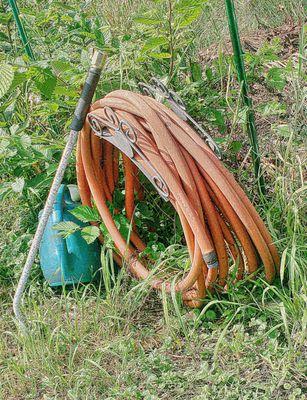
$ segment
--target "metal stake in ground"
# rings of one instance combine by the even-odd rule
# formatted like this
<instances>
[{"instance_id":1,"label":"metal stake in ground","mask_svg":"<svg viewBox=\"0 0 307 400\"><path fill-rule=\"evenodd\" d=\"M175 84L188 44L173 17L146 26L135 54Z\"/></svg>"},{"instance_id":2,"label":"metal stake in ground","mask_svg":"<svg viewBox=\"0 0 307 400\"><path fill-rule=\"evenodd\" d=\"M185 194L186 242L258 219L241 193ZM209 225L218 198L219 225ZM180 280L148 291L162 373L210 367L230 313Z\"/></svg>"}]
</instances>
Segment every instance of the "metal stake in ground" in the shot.
<instances>
[{"instance_id":1,"label":"metal stake in ground","mask_svg":"<svg viewBox=\"0 0 307 400\"><path fill-rule=\"evenodd\" d=\"M261 172L260 157L257 133L255 123L255 117L251 99L249 96L249 92L244 64L243 53L239 34L237 21L234 4L233 0L225 0L228 20L230 34L234 53L234 59L241 88L241 94L243 103L247 109L247 126L251 147L251 151L255 175L256 177L260 194L265 194L265 183Z\"/></svg>"},{"instance_id":2,"label":"metal stake in ground","mask_svg":"<svg viewBox=\"0 0 307 400\"><path fill-rule=\"evenodd\" d=\"M9 3L12 9L13 14L18 30L20 37L25 49L25 51L29 58L34 61L35 57L28 39L26 31L20 18L20 15L19 10L17 4L15 0L9 0Z\"/></svg>"},{"instance_id":3,"label":"metal stake in ground","mask_svg":"<svg viewBox=\"0 0 307 400\"><path fill-rule=\"evenodd\" d=\"M13 305L14 312L18 323L23 330L26 330L25 321L20 311L20 302L28 280L30 273L32 267L48 220L60 186L67 166L78 136L79 131L82 129L87 112L90 105L100 77L104 58L101 52L95 52L93 56L92 61L81 96L75 110L74 117L70 127L71 129L69 137L64 150L57 170L48 196L33 240L14 296Z\"/></svg>"}]
</instances>

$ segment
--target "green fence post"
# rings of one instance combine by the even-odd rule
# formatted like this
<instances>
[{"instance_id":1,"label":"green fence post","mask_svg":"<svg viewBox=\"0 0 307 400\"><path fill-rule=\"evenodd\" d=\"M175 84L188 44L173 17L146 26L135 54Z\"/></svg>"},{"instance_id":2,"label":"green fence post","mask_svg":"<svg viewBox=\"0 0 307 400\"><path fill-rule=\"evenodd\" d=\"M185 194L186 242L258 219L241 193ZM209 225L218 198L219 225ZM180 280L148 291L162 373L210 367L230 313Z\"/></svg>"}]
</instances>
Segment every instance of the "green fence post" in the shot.
<instances>
[{"instance_id":1,"label":"green fence post","mask_svg":"<svg viewBox=\"0 0 307 400\"><path fill-rule=\"evenodd\" d=\"M26 31L20 18L20 15L19 10L17 4L15 0L9 0L9 3L12 9L13 14L18 30L19 35L24 47L24 49L27 55L31 61L35 61L36 60L30 43L28 39ZM56 131L56 129L52 121L50 116L49 115L48 120L49 124L52 130Z\"/></svg>"},{"instance_id":2,"label":"green fence post","mask_svg":"<svg viewBox=\"0 0 307 400\"><path fill-rule=\"evenodd\" d=\"M233 0L225 0L230 34L233 50L235 63L238 77L241 87L242 100L247 109L247 128L252 151L251 151L255 175L257 180L259 191L261 194L265 194L265 186L264 179L261 172L261 166L257 132L255 124L255 116L251 99L249 96L249 92L244 63L244 57L239 35L237 19L236 17L234 4Z\"/></svg>"},{"instance_id":3,"label":"green fence post","mask_svg":"<svg viewBox=\"0 0 307 400\"><path fill-rule=\"evenodd\" d=\"M21 20L19 10L15 0L9 0L9 3L12 9L13 14L21 40L25 49L25 51L29 58L34 61L35 57L28 39L25 29Z\"/></svg>"}]
</instances>

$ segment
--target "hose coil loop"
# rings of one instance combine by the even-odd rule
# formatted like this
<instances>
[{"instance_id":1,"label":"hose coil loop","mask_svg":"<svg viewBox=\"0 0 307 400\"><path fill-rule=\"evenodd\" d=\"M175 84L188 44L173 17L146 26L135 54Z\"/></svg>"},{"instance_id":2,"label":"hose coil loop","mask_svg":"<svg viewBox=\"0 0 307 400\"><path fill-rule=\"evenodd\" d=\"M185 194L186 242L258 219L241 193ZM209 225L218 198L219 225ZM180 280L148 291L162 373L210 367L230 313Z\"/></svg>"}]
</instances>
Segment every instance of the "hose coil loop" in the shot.
<instances>
[{"instance_id":1,"label":"hose coil loop","mask_svg":"<svg viewBox=\"0 0 307 400\"><path fill-rule=\"evenodd\" d=\"M176 284L176 290L182 292L184 301L192 307L200 306L207 290L212 290L214 283L225 288L229 277L230 264L237 265L236 280L241 280L245 273L254 274L262 262L266 278L270 283L279 269L279 255L268 231L255 209L234 178L212 151L189 125L178 117L174 112L150 97L118 89L92 105L78 141L77 158L77 177L82 203L89 206L96 205L101 217L113 240L118 251L113 257L120 265L125 261L134 276L140 279L146 279L151 273L144 261L134 255L146 248L133 223L133 217L135 206L135 195L140 201L144 196L139 180L138 169L151 181L161 196L172 204L179 215L191 261L191 267L183 279ZM120 155L121 152L125 178L125 205L126 215L133 227L128 245L115 224L106 202L112 202L114 191L118 183ZM163 281L153 278L151 283L154 288L161 289ZM171 285L166 281L165 288L170 291Z\"/></svg>"}]
</instances>

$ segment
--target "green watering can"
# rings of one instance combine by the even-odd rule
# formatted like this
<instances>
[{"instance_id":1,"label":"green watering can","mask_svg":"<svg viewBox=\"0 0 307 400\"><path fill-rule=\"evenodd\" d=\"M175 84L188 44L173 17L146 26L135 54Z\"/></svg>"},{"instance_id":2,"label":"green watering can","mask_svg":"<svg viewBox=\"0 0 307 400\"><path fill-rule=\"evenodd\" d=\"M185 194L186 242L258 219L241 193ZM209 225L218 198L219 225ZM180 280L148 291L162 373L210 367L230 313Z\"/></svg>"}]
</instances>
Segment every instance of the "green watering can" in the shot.
<instances>
[{"instance_id":1,"label":"green watering can","mask_svg":"<svg viewBox=\"0 0 307 400\"><path fill-rule=\"evenodd\" d=\"M39 250L40 262L44 277L51 287L55 287L60 286L91 282L98 274L97 272L100 267L100 246L97 240L93 243L89 245L82 237L80 231L74 233L65 238L59 236L59 232L52 227L61 222L71 221L82 227L87 226L75 217L69 212L81 204L75 201L78 197L77 185L66 185L62 184L59 189L53 209L46 226ZM41 210L39 218L42 212Z\"/></svg>"}]
</instances>

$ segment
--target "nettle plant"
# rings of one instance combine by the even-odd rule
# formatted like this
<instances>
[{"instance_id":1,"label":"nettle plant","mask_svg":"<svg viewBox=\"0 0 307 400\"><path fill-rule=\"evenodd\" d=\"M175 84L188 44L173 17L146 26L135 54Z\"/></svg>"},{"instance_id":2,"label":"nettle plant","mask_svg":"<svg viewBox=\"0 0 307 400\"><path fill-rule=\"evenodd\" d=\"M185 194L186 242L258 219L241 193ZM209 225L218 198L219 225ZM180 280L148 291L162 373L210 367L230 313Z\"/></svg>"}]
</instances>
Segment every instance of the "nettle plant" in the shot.
<instances>
[{"instance_id":1,"label":"nettle plant","mask_svg":"<svg viewBox=\"0 0 307 400\"><path fill-rule=\"evenodd\" d=\"M83 12L80 16L73 7L66 8L67 13L62 14L64 5L58 6L54 5L44 8L38 4L34 13L33 7L23 6L22 12L30 41L38 60L29 59L22 48L10 9L7 4L0 7L0 147L0 200L15 193L26 201L33 211L42 202L48 189L65 143L64 135L69 125L74 107L78 99L86 70L90 61L87 47L92 43L103 45L103 34L97 27L97 18L89 24ZM70 181L74 175L73 168L67 170L66 181Z\"/></svg>"},{"instance_id":2,"label":"nettle plant","mask_svg":"<svg viewBox=\"0 0 307 400\"><path fill-rule=\"evenodd\" d=\"M70 122L73 110L78 99L88 62L81 51L81 63L79 54L79 63L69 59L69 55L57 54L58 58L50 58L37 61L28 59L24 54L20 56L10 45L10 36L5 36L0 46L0 176L0 200L14 193L26 200L32 210L43 201L50 184L62 151L65 145L64 135ZM75 173L72 168L67 171L66 178L69 183ZM4 28L2 14L0 12L0 34ZM6 53L10 53L8 62Z\"/></svg>"},{"instance_id":3,"label":"nettle plant","mask_svg":"<svg viewBox=\"0 0 307 400\"><path fill-rule=\"evenodd\" d=\"M208 0L155 0L156 7L152 7L141 15L135 17L134 22L139 25L142 44L138 61L149 61L153 63L158 75L167 75L169 81L173 79L189 50L196 36L195 22L201 14L204 6Z\"/></svg>"},{"instance_id":4,"label":"nettle plant","mask_svg":"<svg viewBox=\"0 0 307 400\"><path fill-rule=\"evenodd\" d=\"M65 143L61 134L70 121L70 109L75 102L78 94L78 83L72 83L72 79L77 82L76 77L80 76L69 63L58 61L51 61L31 62L18 56L11 64L4 62L0 63L0 147L1 151L0 160L0 199L7 197L14 192L25 197L29 204L35 199L40 200L40 196L44 195L50 184ZM73 171L69 170L67 176L71 176ZM66 80L69 79L69 86Z\"/></svg>"}]
</instances>

